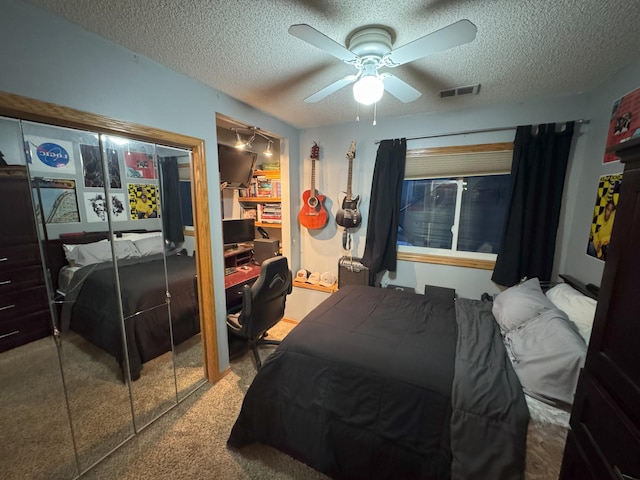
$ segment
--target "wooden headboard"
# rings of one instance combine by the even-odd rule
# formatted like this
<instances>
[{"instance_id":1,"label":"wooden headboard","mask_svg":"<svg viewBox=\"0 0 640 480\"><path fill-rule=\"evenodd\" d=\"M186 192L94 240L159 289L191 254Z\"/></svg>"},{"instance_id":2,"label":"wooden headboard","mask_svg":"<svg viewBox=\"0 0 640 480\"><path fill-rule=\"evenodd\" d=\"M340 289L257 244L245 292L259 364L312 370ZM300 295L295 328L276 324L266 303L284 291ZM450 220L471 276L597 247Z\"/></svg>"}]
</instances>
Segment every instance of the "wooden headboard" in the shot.
<instances>
[{"instance_id":1,"label":"wooden headboard","mask_svg":"<svg viewBox=\"0 0 640 480\"><path fill-rule=\"evenodd\" d=\"M569 275L565 274L558 275L568 284L580 292L589 297L597 300L599 292L599 287L593 284L586 284Z\"/></svg>"}]
</instances>

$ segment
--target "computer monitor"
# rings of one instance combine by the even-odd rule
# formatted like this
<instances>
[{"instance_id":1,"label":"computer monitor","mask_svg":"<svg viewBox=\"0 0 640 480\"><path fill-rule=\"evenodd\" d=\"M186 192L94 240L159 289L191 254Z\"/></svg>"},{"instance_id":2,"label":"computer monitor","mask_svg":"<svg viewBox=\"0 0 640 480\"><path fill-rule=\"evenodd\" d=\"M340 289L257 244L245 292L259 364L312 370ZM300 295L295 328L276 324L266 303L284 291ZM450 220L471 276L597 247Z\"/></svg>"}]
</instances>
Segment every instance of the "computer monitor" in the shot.
<instances>
[{"instance_id":1,"label":"computer monitor","mask_svg":"<svg viewBox=\"0 0 640 480\"><path fill-rule=\"evenodd\" d=\"M255 223L254 219L225 219L223 222L223 241L225 248L232 248L236 246L240 243L253 242L255 235Z\"/></svg>"}]
</instances>

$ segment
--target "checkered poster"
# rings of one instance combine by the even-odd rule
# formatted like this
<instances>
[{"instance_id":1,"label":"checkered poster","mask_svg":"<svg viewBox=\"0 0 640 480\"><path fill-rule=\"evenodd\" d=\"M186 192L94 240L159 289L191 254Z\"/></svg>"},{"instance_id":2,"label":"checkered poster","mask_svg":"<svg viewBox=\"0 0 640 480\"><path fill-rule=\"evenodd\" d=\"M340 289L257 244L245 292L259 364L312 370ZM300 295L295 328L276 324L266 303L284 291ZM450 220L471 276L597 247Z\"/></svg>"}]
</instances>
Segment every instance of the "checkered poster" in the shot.
<instances>
[{"instance_id":1,"label":"checkered poster","mask_svg":"<svg viewBox=\"0 0 640 480\"><path fill-rule=\"evenodd\" d=\"M606 260L606 255L613 226L622 180L622 173L601 176L598 185L589 238L587 249L587 254L602 260Z\"/></svg>"},{"instance_id":2,"label":"checkered poster","mask_svg":"<svg viewBox=\"0 0 640 480\"><path fill-rule=\"evenodd\" d=\"M157 186L153 184L127 184L130 213L131 219L136 220L154 218L158 218L159 216Z\"/></svg>"}]
</instances>

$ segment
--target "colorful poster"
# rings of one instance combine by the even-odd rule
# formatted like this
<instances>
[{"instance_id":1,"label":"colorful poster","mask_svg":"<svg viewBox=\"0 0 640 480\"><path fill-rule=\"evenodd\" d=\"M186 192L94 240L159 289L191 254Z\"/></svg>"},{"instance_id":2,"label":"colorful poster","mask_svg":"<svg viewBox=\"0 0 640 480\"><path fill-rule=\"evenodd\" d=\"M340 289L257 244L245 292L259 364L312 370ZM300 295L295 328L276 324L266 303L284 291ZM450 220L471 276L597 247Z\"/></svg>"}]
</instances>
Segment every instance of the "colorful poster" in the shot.
<instances>
[{"instance_id":1,"label":"colorful poster","mask_svg":"<svg viewBox=\"0 0 640 480\"><path fill-rule=\"evenodd\" d=\"M155 161L153 156L149 154L138 152L125 152L124 155L127 174L127 178L156 179L156 174Z\"/></svg>"},{"instance_id":2,"label":"colorful poster","mask_svg":"<svg viewBox=\"0 0 640 480\"><path fill-rule=\"evenodd\" d=\"M73 145L71 142L28 135L25 135L25 152L29 169L33 173L41 172L47 175L68 174L75 175L75 160L73 150Z\"/></svg>"},{"instance_id":3,"label":"colorful poster","mask_svg":"<svg viewBox=\"0 0 640 480\"><path fill-rule=\"evenodd\" d=\"M614 102L611 115L603 163L608 163L620 160L615 154L607 152L609 148L633 137L640 136L640 88L637 89L618 99Z\"/></svg>"},{"instance_id":4,"label":"colorful poster","mask_svg":"<svg viewBox=\"0 0 640 480\"><path fill-rule=\"evenodd\" d=\"M104 187L103 170L101 161L101 157L98 146L92 145L80 144L80 151L82 159L84 182L85 187ZM113 190L122 188L119 163L118 158L117 151L113 149L107 149L106 154L109 178L110 186Z\"/></svg>"},{"instance_id":5,"label":"colorful poster","mask_svg":"<svg viewBox=\"0 0 640 480\"><path fill-rule=\"evenodd\" d=\"M106 211L107 205L105 193L100 191L84 193L85 209L88 222L105 222L109 219ZM125 195L122 193L110 193L111 203L112 221L127 221L127 213Z\"/></svg>"},{"instance_id":6,"label":"colorful poster","mask_svg":"<svg viewBox=\"0 0 640 480\"><path fill-rule=\"evenodd\" d=\"M589 239L587 247L587 254L606 262L606 257L616 212L622 179L622 173L616 174L601 176L599 181Z\"/></svg>"},{"instance_id":7,"label":"colorful poster","mask_svg":"<svg viewBox=\"0 0 640 480\"><path fill-rule=\"evenodd\" d=\"M35 200L37 218L41 218L42 215L46 224L61 223L76 223L80 222L76 191L76 181L67 179L43 179L32 179L33 197ZM42 214L39 206L42 205Z\"/></svg>"},{"instance_id":8,"label":"colorful poster","mask_svg":"<svg viewBox=\"0 0 640 480\"><path fill-rule=\"evenodd\" d=\"M159 217L157 189L156 185L150 184L128 184L128 190L130 214L132 220L155 218Z\"/></svg>"}]
</instances>

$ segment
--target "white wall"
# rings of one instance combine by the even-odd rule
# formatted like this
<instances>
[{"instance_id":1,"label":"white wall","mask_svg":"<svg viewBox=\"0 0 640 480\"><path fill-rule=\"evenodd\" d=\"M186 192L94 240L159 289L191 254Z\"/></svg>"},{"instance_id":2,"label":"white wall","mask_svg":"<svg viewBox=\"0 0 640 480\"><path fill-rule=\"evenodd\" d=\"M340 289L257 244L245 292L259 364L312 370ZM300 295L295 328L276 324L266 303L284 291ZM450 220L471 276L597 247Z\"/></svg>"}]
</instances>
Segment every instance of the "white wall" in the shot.
<instances>
[{"instance_id":1,"label":"white wall","mask_svg":"<svg viewBox=\"0 0 640 480\"><path fill-rule=\"evenodd\" d=\"M301 230L301 264L293 267L316 271L338 271L338 260L344 253L342 246L342 230L335 222L335 215L340 206L347 184L348 161L345 156L353 139L357 142L357 151L353 166L353 194L361 194L360 209L363 215L362 225L353 234L353 256L363 256L368 222L374 220L368 218L371 183L377 149L376 141L384 139L420 136L473 130L514 127L507 131L455 136L409 141L408 149L441 146L513 141L516 126L521 125L557 122L589 118L589 95L576 95L562 98L537 99L514 104L443 113L429 113L379 121L376 127L372 125L367 112L361 112L360 122L303 130L300 139L300 154L304 163L300 180L303 189L309 189L311 172L310 148L314 140L320 145L320 159L316 166L316 185L320 192L328 197L326 207L331 213L329 225L321 230ZM498 288L490 279L492 271L401 261L394 276L385 275L381 282L413 287L420 293L426 284L456 288L459 296L478 299L483 292L498 293ZM568 199L576 198L578 186L575 180L580 176L582 157L590 126L582 125L576 129L574 148L568 168L565 195ZM562 216L558 239L560 259L568 248L566 231L570 230L573 219L572 211L575 202L568 201ZM297 212L301 207L299 191L297 196L293 197L292 212Z\"/></svg>"},{"instance_id":2,"label":"white wall","mask_svg":"<svg viewBox=\"0 0 640 480\"><path fill-rule=\"evenodd\" d=\"M217 162L216 111L247 124L256 125L289 141L281 155L286 163L298 164L298 130L226 95L108 41L34 7L16 0L2 0L0 18L0 90L113 118L204 139L206 146L207 171L214 270L218 341L220 368L225 369L228 365L228 351L225 315L220 197ZM293 182L298 178L296 166Z\"/></svg>"}]
</instances>

